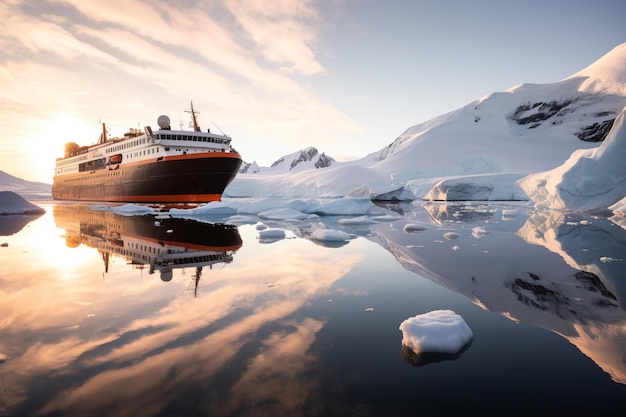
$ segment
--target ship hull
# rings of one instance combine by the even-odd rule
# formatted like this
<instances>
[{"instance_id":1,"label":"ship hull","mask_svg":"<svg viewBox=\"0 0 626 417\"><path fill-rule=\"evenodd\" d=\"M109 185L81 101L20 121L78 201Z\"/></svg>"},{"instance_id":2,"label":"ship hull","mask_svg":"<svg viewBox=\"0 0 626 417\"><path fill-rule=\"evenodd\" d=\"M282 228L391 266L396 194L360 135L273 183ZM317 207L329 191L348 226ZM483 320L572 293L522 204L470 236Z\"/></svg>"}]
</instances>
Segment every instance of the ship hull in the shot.
<instances>
[{"instance_id":1,"label":"ship hull","mask_svg":"<svg viewBox=\"0 0 626 417\"><path fill-rule=\"evenodd\" d=\"M109 165L103 169L56 176L52 189L53 199L64 200L122 202L149 203L202 203L220 200L224 190L235 177L241 164L241 157L236 153L209 152L201 154L171 156L146 160L133 164L117 164Z\"/></svg>"}]
</instances>

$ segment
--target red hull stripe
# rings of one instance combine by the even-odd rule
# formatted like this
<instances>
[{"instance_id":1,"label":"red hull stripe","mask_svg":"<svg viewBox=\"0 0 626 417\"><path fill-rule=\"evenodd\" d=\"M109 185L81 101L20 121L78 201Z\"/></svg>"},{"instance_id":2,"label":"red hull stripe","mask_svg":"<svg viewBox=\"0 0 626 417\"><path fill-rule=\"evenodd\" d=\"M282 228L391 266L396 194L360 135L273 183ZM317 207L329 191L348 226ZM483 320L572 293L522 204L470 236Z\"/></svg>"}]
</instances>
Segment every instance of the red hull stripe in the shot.
<instances>
[{"instance_id":1,"label":"red hull stripe","mask_svg":"<svg viewBox=\"0 0 626 417\"><path fill-rule=\"evenodd\" d=\"M150 203L203 203L217 201L221 201L221 194L178 194L174 195L146 195L124 196L106 196L107 201L118 202Z\"/></svg>"}]
</instances>

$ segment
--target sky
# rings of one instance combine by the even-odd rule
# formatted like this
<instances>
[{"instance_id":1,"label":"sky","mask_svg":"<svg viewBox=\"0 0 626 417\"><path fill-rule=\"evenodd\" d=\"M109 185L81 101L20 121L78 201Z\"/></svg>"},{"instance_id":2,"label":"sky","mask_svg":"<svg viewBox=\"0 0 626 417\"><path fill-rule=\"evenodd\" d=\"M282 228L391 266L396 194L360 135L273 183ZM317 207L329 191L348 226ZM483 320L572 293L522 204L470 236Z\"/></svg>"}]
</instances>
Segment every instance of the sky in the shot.
<instances>
[{"instance_id":1,"label":"sky","mask_svg":"<svg viewBox=\"0 0 626 417\"><path fill-rule=\"evenodd\" d=\"M409 127L454 110L484 96L523 83L548 83L559 81L583 69L626 40L623 18L626 14L626 3L621 0L530 0L522 3L502 0L446 1L397 0L283 0L159 1L137 0L3 0L0 4L0 156L0 170L27 180L51 183L55 158L62 156L64 143L71 141L84 145L96 143L104 121L112 136L120 136L130 128L156 127L158 115L168 114L174 127L190 128L188 110L192 100L202 128L227 133L245 161L267 166L282 156L311 145L339 161L359 158L385 147Z\"/></svg>"}]
</instances>

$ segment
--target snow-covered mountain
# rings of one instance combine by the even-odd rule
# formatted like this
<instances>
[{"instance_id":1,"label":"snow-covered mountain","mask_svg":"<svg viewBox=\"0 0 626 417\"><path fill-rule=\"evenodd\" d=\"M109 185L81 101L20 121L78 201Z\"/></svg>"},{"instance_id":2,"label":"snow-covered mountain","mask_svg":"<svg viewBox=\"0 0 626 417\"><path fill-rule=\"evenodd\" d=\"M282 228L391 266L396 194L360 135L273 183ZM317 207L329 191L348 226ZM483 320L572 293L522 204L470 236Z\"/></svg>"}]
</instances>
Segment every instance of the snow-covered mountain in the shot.
<instances>
[{"instance_id":1,"label":"snow-covered mountain","mask_svg":"<svg viewBox=\"0 0 626 417\"><path fill-rule=\"evenodd\" d=\"M29 200L38 200L51 198L51 185L45 183L28 181L11 175L5 172L0 170L0 191L11 191Z\"/></svg>"},{"instance_id":2,"label":"snow-covered mountain","mask_svg":"<svg viewBox=\"0 0 626 417\"><path fill-rule=\"evenodd\" d=\"M269 168L263 167L259 167L256 162L248 163L244 162L240 169L239 173L249 173L276 174L288 172L297 172L308 169L315 169L324 168L330 166L335 160L324 153L320 153L316 148L311 146L279 158Z\"/></svg>"},{"instance_id":3,"label":"snow-covered mountain","mask_svg":"<svg viewBox=\"0 0 626 417\"><path fill-rule=\"evenodd\" d=\"M399 189L418 198L447 199L465 199L469 197L484 199L528 199L527 195L515 183L528 174L549 170L561 165L575 150L597 148L611 129L614 121L626 105L626 43L618 46L594 63L564 80L548 84L522 84L501 92L493 93L454 111L409 128L388 146L361 159L347 162L333 162L325 168L315 168L311 163L298 165L299 169L284 169L294 161L295 153L279 159L282 169L260 168L240 174L226 190L227 196L290 197L332 197L349 195L357 190L369 190L373 196ZM459 190L464 190L465 194L455 195Z\"/></svg>"}]
</instances>

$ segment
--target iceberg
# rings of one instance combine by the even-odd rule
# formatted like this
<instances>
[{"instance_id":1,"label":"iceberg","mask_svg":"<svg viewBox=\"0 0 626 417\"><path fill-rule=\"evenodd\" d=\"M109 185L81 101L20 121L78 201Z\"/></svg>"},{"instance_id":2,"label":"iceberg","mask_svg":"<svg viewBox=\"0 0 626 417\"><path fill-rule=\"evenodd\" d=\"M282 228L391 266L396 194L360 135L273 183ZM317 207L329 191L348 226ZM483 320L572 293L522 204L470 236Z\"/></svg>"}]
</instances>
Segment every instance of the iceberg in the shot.
<instances>
[{"instance_id":1,"label":"iceberg","mask_svg":"<svg viewBox=\"0 0 626 417\"><path fill-rule=\"evenodd\" d=\"M626 131L624 124L626 113L626 107L616 119L610 132L600 147L594 149L580 150L575 151L563 165L549 171L529 175L521 179L518 184L535 203L535 208L563 209L581 211L588 211L606 209L622 200L626 194Z\"/></svg>"},{"instance_id":2,"label":"iceberg","mask_svg":"<svg viewBox=\"0 0 626 417\"><path fill-rule=\"evenodd\" d=\"M469 347L473 338L473 332L461 316L450 310L436 310L409 318L402 322L399 327L403 334L402 343L402 355L406 361L416 366L420 366L430 363L456 359Z\"/></svg>"},{"instance_id":3,"label":"iceberg","mask_svg":"<svg viewBox=\"0 0 626 417\"><path fill-rule=\"evenodd\" d=\"M27 214L43 214L46 210L36 205L31 203L15 192L9 191L0 191L0 215Z\"/></svg>"}]
</instances>

